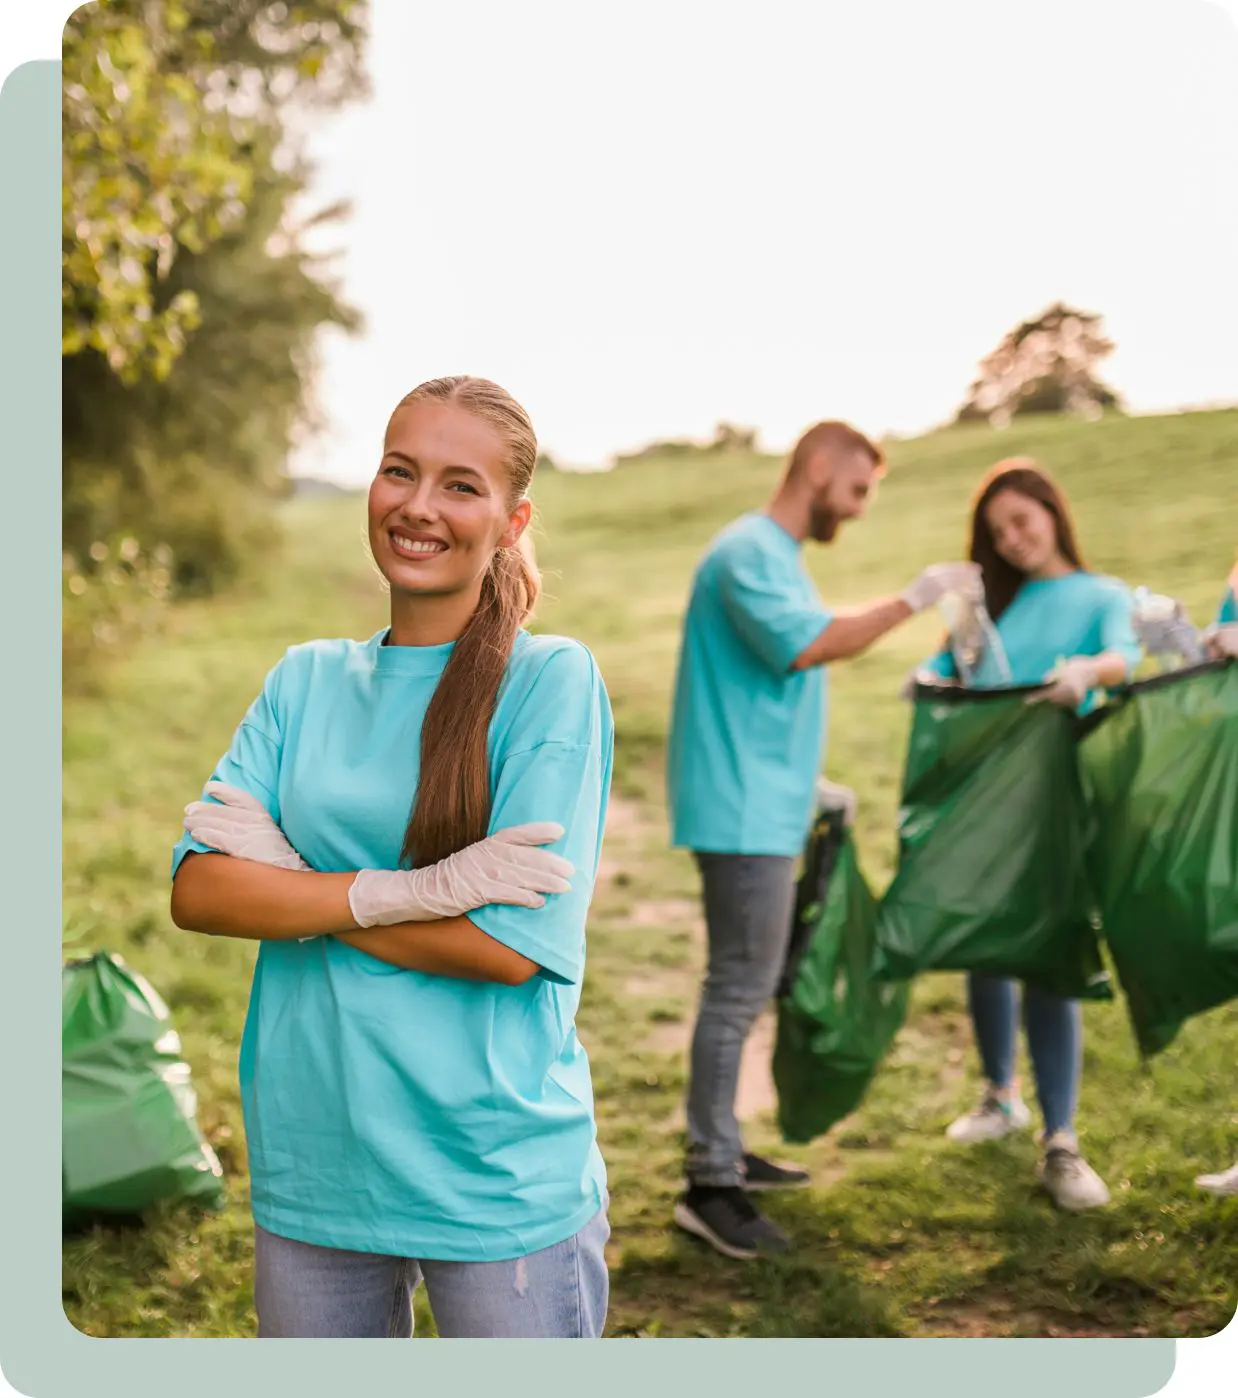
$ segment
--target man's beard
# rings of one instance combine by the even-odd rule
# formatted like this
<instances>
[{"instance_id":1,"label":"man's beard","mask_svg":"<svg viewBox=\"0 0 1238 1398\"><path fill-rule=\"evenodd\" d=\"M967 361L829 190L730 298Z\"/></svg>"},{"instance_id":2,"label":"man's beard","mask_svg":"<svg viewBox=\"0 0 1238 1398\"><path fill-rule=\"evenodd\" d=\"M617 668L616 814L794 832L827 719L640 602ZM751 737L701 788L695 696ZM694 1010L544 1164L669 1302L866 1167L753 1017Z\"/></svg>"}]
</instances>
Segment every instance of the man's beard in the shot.
<instances>
[{"instance_id":1,"label":"man's beard","mask_svg":"<svg viewBox=\"0 0 1238 1398\"><path fill-rule=\"evenodd\" d=\"M824 543L832 541L837 533L840 522L836 515L824 508L814 508L811 518L810 528L811 536L815 541Z\"/></svg>"}]
</instances>

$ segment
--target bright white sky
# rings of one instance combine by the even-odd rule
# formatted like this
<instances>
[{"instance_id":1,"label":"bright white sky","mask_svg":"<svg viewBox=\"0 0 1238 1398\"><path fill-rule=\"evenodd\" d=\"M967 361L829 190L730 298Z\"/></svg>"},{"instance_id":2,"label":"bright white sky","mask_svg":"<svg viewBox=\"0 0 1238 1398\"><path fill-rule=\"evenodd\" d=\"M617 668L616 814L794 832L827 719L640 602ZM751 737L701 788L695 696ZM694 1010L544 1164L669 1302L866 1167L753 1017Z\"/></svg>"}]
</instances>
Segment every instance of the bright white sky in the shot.
<instances>
[{"instance_id":1,"label":"bright white sky","mask_svg":"<svg viewBox=\"0 0 1238 1398\"><path fill-rule=\"evenodd\" d=\"M389 409L415 383L438 374L468 371L497 379L529 407L544 447L567 464L588 466L659 436L708 436L721 418L759 428L763 446L780 451L813 419L842 415L869 432L924 430L951 415L979 359L1014 323L1059 297L1102 313L1118 347L1106 375L1140 412L1238 398L1238 26L1207 0L857 0L829 5L796 0L632 0L606 7L574 0L478 0L466 5L373 0L372 100L314 128L318 196L355 200L353 221L337 232L347 293L368 319L364 338L326 340L320 398L332 425L296 468L354 483L369 478Z\"/></svg>"}]
</instances>

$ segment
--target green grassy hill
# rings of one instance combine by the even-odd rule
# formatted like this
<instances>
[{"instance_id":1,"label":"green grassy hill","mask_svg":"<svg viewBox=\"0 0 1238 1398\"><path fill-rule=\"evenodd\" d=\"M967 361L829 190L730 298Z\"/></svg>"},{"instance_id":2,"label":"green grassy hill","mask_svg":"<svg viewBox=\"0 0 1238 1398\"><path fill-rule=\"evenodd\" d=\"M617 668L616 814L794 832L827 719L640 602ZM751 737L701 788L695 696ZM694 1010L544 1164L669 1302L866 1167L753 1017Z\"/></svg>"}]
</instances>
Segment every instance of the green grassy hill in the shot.
<instances>
[{"instance_id":1,"label":"green grassy hill","mask_svg":"<svg viewBox=\"0 0 1238 1398\"><path fill-rule=\"evenodd\" d=\"M1113 1206L1093 1217L1059 1217L1034 1187L1030 1136L961 1154L943 1144L943 1125L971 1101L978 1082L958 975L928 977L917 986L913 1012L862 1110L813 1147L781 1151L812 1166L820 1187L770 1204L800 1245L791 1259L732 1264L671 1231L668 1220L678 1182L684 1055L704 953L693 869L684 854L667 851L660 765L680 616L694 563L716 528L765 499L780 466L771 458L706 456L630 464L602 476L547 472L535 485L547 595L535 626L576 635L595 651L613 699L617 724L616 800L590 931L590 964L579 1028L594 1065L601 1143L612 1175L612 1335L1200 1335L1219 1329L1233 1313L1238 1282L1238 1203L1199 1197L1191 1178L1238 1156L1238 1011L1232 1005L1194 1022L1149 1072L1140 1067L1121 1006L1090 1006L1080 1127L1086 1152L1114 1190ZM65 703L65 933L69 947L117 950L149 977L170 1003L201 1098L200 1118L228 1171L229 1209L215 1218L168 1212L138 1234L99 1230L65 1243L67 1314L89 1334L221 1336L252 1333L249 1211L235 1067L253 948L176 931L167 915L168 859L181 819L267 671L287 645L319 635L368 635L385 621L384 594L364 551L364 502L358 497L300 497L287 505L284 550L257 565L258 582L225 599L178 608L166 635L117 664L99 694ZM1180 596L1200 623L1212 618L1238 547L1238 410L1085 424L1048 419L998 432L956 428L893 447L890 472L867 519L807 556L826 599L843 604L899 590L924 564L963 553L969 495L983 470L1003 455L1037 456L1067 488L1089 565ZM886 883L908 713L895 695L904 673L935 646L939 626L927 615L832 674L828 771L860 792L859 845L875 885ZM778 1148L758 1037L741 1089L753 1143Z\"/></svg>"}]
</instances>

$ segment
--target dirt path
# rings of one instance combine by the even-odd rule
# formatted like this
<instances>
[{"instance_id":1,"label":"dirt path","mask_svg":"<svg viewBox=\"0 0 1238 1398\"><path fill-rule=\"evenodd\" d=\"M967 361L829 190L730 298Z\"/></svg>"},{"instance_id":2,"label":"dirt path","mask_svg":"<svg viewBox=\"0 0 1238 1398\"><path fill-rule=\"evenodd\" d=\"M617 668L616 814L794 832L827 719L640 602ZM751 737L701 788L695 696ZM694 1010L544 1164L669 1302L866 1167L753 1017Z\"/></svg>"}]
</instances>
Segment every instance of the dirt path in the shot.
<instances>
[{"instance_id":1,"label":"dirt path","mask_svg":"<svg viewBox=\"0 0 1238 1398\"><path fill-rule=\"evenodd\" d=\"M705 928L699 901L680 897L640 899L634 903L628 918L634 927L688 930L696 951L694 968L645 966L625 981L624 991L630 997L664 1000L682 1006L684 1012L681 1020L657 1023L640 1047L665 1056L685 1056L689 1050L698 994L698 968L703 968ZM745 1047L737 1093L737 1116L745 1122L772 1112L777 1104L770 1068L776 1020L771 1008L760 1016ZM652 835L651 826L635 802L613 797L608 812L606 844L598 879L599 888L611 885L624 866L636 856Z\"/></svg>"}]
</instances>

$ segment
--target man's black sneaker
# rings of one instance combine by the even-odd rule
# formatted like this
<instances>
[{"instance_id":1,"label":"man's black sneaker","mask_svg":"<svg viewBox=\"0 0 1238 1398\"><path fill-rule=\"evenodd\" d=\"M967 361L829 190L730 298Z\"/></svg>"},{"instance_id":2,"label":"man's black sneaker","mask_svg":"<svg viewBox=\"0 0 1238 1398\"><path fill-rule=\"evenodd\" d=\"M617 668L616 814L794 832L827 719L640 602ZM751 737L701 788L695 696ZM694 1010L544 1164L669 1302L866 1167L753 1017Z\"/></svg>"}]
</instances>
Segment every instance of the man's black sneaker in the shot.
<instances>
[{"instance_id":1,"label":"man's black sneaker","mask_svg":"<svg viewBox=\"0 0 1238 1398\"><path fill-rule=\"evenodd\" d=\"M743 1188L690 1185L675 1207L674 1220L679 1227L703 1240L723 1255L737 1259L751 1259L763 1254L783 1252L790 1248L789 1239L756 1209Z\"/></svg>"},{"instance_id":2,"label":"man's black sneaker","mask_svg":"<svg viewBox=\"0 0 1238 1398\"><path fill-rule=\"evenodd\" d=\"M803 1187L810 1185L810 1177L807 1171L793 1166L780 1165L751 1153L743 1155L744 1186L748 1191L755 1191Z\"/></svg>"}]
</instances>

